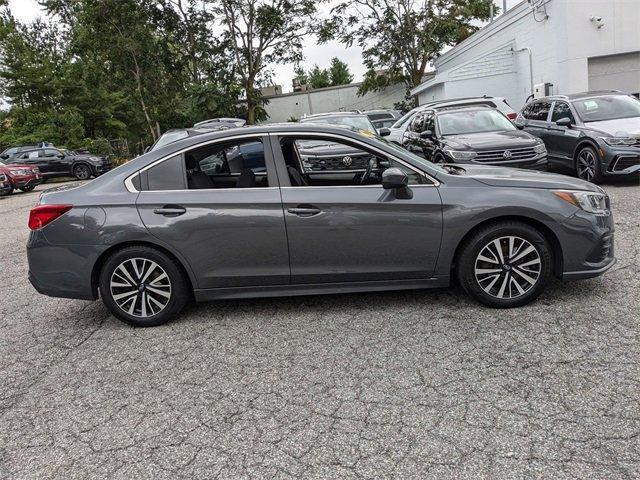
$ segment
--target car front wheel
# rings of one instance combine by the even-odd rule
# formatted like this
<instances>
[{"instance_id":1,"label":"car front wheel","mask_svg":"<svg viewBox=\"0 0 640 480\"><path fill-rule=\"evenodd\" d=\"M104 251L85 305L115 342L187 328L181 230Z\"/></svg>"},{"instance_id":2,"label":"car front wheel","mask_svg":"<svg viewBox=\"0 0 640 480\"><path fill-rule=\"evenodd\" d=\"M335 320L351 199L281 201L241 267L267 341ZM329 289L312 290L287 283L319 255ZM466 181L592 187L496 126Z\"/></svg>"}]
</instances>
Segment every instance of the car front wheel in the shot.
<instances>
[{"instance_id":1,"label":"car front wheel","mask_svg":"<svg viewBox=\"0 0 640 480\"><path fill-rule=\"evenodd\" d=\"M91 176L91 170L87 165L81 164L74 167L73 171L73 175L76 179L81 180L88 180Z\"/></svg>"},{"instance_id":2,"label":"car front wheel","mask_svg":"<svg viewBox=\"0 0 640 480\"><path fill-rule=\"evenodd\" d=\"M145 246L133 246L117 251L105 263L101 271L99 282L100 295L104 303L114 316L131 325L139 327L157 326L166 323L175 315L180 312L188 300L190 294L187 280L183 272L173 259L161 251Z\"/></svg>"},{"instance_id":3,"label":"car front wheel","mask_svg":"<svg viewBox=\"0 0 640 480\"><path fill-rule=\"evenodd\" d=\"M472 297L484 305L496 308L506 308L522 306L531 302L543 292L551 276L552 254L548 242L538 230L524 223L508 221L489 225L475 232L462 248L457 263L458 280L465 291Z\"/></svg>"},{"instance_id":4,"label":"car front wheel","mask_svg":"<svg viewBox=\"0 0 640 480\"><path fill-rule=\"evenodd\" d=\"M578 178L594 183L598 183L602 180L602 176L599 159L596 150L592 147L588 146L580 149L577 154L576 159L576 173Z\"/></svg>"}]
</instances>

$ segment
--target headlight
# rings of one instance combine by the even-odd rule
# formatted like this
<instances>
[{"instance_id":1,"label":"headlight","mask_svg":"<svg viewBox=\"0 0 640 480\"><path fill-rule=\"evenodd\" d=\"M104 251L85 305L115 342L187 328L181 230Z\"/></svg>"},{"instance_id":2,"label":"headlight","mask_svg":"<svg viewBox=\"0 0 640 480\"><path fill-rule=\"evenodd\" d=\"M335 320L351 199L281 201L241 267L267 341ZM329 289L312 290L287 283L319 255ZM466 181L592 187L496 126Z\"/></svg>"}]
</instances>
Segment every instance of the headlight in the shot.
<instances>
[{"instance_id":1,"label":"headlight","mask_svg":"<svg viewBox=\"0 0 640 480\"><path fill-rule=\"evenodd\" d=\"M477 157L477 153L476 152L468 151L445 150L445 153L455 160L471 160Z\"/></svg>"},{"instance_id":2,"label":"headlight","mask_svg":"<svg viewBox=\"0 0 640 480\"><path fill-rule=\"evenodd\" d=\"M535 152L535 153L539 154L546 153L546 147L544 143L542 143L535 145L533 148Z\"/></svg>"},{"instance_id":3,"label":"headlight","mask_svg":"<svg viewBox=\"0 0 640 480\"><path fill-rule=\"evenodd\" d=\"M628 145L633 145L639 140L632 137L601 137L603 141L609 145L613 146Z\"/></svg>"},{"instance_id":4,"label":"headlight","mask_svg":"<svg viewBox=\"0 0 640 480\"><path fill-rule=\"evenodd\" d=\"M609 200L606 194L602 193L581 191L576 191L562 190L553 192L557 197L587 212L597 215L609 215Z\"/></svg>"}]
</instances>

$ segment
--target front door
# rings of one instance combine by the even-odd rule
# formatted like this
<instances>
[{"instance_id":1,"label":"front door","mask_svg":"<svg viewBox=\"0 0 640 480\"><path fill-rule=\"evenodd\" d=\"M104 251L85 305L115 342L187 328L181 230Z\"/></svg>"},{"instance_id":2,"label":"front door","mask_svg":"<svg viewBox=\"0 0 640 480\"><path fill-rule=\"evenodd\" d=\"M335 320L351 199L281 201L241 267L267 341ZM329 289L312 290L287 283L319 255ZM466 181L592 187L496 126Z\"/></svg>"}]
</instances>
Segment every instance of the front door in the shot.
<instances>
[{"instance_id":1,"label":"front door","mask_svg":"<svg viewBox=\"0 0 640 480\"><path fill-rule=\"evenodd\" d=\"M142 172L138 181L141 192L136 203L142 220L150 233L185 258L197 278L196 288L203 289L214 288L288 284L290 275L288 250L283 211L268 136L245 137L241 139L220 141L188 150Z\"/></svg>"},{"instance_id":2,"label":"front door","mask_svg":"<svg viewBox=\"0 0 640 480\"><path fill-rule=\"evenodd\" d=\"M430 179L418 171L401 162L363 144L333 136L312 136L299 134L272 138L282 189L282 196L289 246L292 284L398 280L403 279L429 279L433 273L439 252L442 232L442 208L438 189ZM324 141L328 151L339 157L341 147L354 156L354 147L359 150L355 155L367 155L367 170L342 172L332 171L306 171L299 153L310 139ZM412 198L397 198L393 191L381 187L381 173L391 166L403 169L409 175Z\"/></svg>"},{"instance_id":3,"label":"front door","mask_svg":"<svg viewBox=\"0 0 640 480\"><path fill-rule=\"evenodd\" d=\"M580 135L580 131L570 127L560 126L555 123L562 118L569 118L574 126L575 124L575 119L568 103L561 101L555 101L545 143L548 153L549 161L567 168L573 168L573 151L576 144L576 140Z\"/></svg>"}]
</instances>

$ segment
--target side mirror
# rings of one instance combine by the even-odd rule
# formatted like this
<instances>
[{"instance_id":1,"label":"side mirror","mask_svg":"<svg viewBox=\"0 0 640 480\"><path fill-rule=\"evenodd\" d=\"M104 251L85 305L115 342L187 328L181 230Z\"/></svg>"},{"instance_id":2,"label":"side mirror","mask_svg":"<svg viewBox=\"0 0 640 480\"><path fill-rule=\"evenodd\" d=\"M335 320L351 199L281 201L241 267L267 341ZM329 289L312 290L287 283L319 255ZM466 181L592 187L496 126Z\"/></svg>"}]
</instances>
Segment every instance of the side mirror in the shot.
<instances>
[{"instance_id":1,"label":"side mirror","mask_svg":"<svg viewBox=\"0 0 640 480\"><path fill-rule=\"evenodd\" d=\"M61 154L57 154L56 156L61 159L65 158L65 154L59 153Z\"/></svg>"},{"instance_id":2,"label":"side mirror","mask_svg":"<svg viewBox=\"0 0 640 480\"><path fill-rule=\"evenodd\" d=\"M557 126L565 127L569 128L572 124L572 122L570 118L566 117L563 117L561 118L555 122Z\"/></svg>"},{"instance_id":3,"label":"side mirror","mask_svg":"<svg viewBox=\"0 0 640 480\"><path fill-rule=\"evenodd\" d=\"M384 189L398 189L406 187L408 184L408 179L407 175L403 171L396 167L392 167L385 170L382 174L382 185Z\"/></svg>"},{"instance_id":4,"label":"side mirror","mask_svg":"<svg viewBox=\"0 0 640 480\"><path fill-rule=\"evenodd\" d=\"M5 160L9 158L9 155L7 154L2 154L4 155L0 155L0 158Z\"/></svg>"},{"instance_id":5,"label":"side mirror","mask_svg":"<svg viewBox=\"0 0 640 480\"><path fill-rule=\"evenodd\" d=\"M420 138L425 139L432 139L433 137L433 131L431 130L426 130L420 133Z\"/></svg>"},{"instance_id":6,"label":"side mirror","mask_svg":"<svg viewBox=\"0 0 640 480\"><path fill-rule=\"evenodd\" d=\"M380 137L390 136L391 132L389 128L381 128L377 130Z\"/></svg>"}]
</instances>

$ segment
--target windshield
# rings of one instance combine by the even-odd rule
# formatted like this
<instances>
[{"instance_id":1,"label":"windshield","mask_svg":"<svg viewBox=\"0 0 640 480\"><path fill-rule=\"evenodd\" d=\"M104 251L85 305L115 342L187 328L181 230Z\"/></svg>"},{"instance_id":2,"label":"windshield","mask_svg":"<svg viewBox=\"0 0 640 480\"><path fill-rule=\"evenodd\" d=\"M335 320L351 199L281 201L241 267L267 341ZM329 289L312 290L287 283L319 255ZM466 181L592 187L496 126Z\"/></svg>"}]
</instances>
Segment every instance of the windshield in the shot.
<instances>
[{"instance_id":1,"label":"windshield","mask_svg":"<svg viewBox=\"0 0 640 480\"><path fill-rule=\"evenodd\" d=\"M515 130L516 127L502 114L495 110L487 109L482 110L460 111L445 112L441 113L437 116L440 131L441 135L453 135Z\"/></svg>"},{"instance_id":2,"label":"windshield","mask_svg":"<svg viewBox=\"0 0 640 480\"><path fill-rule=\"evenodd\" d=\"M625 95L611 95L609 96L597 97L573 101L572 103L582 121L586 123L635 117L640 117L640 101L631 96Z\"/></svg>"},{"instance_id":3,"label":"windshield","mask_svg":"<svg viewBox=\"0 0 640 480\"><path fill-rule=\"evenodd\" d=\"M333 116L310 118L301 119L299 123L315 123L335 125L344 125L353 128L357 130L366 131L376 134L377 132L375 128L367 116L344 115L346 116Z\"/></svg>"},{"instance_id":4,"label":"windshield","mask_svg":"<svg viewBox=\"0 0 640 480\"><path fill-rule=\"evenodd\" d=\"M153 146L150 150L155 150L164 146L168 144L187 137L188 135L187 131L183 130L175 131L167 132L160 137Z\"/></svg>"}]
</instances>

